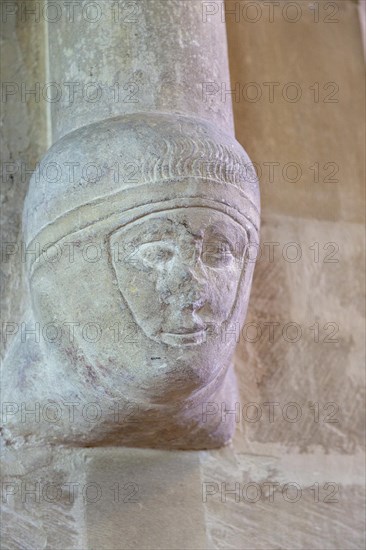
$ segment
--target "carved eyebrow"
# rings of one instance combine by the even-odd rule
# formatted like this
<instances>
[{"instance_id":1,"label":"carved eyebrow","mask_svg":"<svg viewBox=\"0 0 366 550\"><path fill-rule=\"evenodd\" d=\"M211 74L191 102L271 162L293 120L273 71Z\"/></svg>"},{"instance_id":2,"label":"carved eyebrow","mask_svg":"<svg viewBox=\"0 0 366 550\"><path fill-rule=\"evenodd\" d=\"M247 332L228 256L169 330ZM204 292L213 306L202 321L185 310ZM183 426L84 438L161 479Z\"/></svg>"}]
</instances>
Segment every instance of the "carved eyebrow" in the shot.
<instances>
[{"instance_id":1,"label":"carved eyebrow","mask_svg":"<svg viewBox=\"0 0 366 550\"><path fill-rule=\"evenodd\" d=\"M218 228L217 226L210 226L209 231L206 230L205 237L204 241L208 244L210 243L217 243L217 241L222 241L220 242L225 243L230 247L231 251L235 253L248 243L248 237L246 231L239 231L235 230L233 234L229 236L223 232L222 228Z\"/></svg>"},{"instance_id":2,"label":"carved eyebrow","mask_svg":"<svg viewBox=\"0 0 366 550\"><path fill-rule=\"evenodd\" d=\"M205 230L205 238L207 235L212 237L215 238L220 238L224 239L229 240L229 237L224 233L220 230L210 231Z\"/></svg>"},{"instance_id":3,"label":"carved eyebrow","mask_svg":"<svg viewBox=\"0 0 366 550\"><path fill-rule=\"evenodd\" d=\"M152 242L162 240L168 236L170 236L166 234L168 233L172 235L174 233L168 228L155 228L143 229L139 227L136 234L135 230L131 237L131 241L134 245L138 245L147 242ZM161 236L164 235L164 237Z\"/></svg>"},{"instance_id":4,"label":"carved eyebrow","mask_svg":"<svg viewBox=\"0 0 366 550\"><path fill-rule=\"evenodd\" d=\"M205 237L207 233L211 235L214 239L216 237L227 240L231 244L233 244L233 238L235 243L242 239L247 242L248 236L246 231L244 229L240 231L236 228L232 231L233 230L229 231L229 226L225 224L223 228L216 225L209 225L205 230ZM234 237L228 236L228 233Z\"/></svg>"},{"instance_id":5,"label":"carved eyebrow","mask_svg":"<svg viewBox=\"0 0 366 550\"><path fill-rule=\"evenodd\" d=\"M219 239L228 242L228 244L232 244L232 240L220 227L220 229L214 226L211 226L205 229L204 240L210 240Z\"/></svg>"}]
</instances>

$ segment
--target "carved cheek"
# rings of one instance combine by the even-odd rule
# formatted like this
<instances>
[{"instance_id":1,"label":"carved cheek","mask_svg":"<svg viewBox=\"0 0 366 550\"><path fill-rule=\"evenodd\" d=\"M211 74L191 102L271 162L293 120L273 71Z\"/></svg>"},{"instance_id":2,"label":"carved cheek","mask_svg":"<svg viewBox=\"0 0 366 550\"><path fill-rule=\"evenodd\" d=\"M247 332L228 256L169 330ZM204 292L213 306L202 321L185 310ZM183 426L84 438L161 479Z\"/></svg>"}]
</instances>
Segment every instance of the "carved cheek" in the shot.
<instances>
[{"instance_id":1,"label":"carved cheek","mask_svg":"<svg viewBox=\"0 0 366 550\"><path fill-rule=\"evenodd\" d=\"M210 269L209 286L209 301L212 312L221 312L226 317L229 313L233 305L237 293L240 276L240 268L231 268L229 269L219 269L221 270Z\"/></svg>"}]
</instances>

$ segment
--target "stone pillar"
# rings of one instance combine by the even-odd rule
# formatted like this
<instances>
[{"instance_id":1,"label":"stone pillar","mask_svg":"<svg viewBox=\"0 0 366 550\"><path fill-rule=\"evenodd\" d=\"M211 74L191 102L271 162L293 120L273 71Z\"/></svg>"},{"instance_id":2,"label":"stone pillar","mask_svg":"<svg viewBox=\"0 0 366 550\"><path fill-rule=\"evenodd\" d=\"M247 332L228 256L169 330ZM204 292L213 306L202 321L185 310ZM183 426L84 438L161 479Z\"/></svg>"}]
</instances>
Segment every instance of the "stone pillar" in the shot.
<instances>
[{"instance_id":1,"label":"stone pillar","mask_svg":"<svg viewBox=\"0 0 366 550\"><path fill-rule=\"evenodd\" d=\"M229 74L225 23L209 16L209 6L200 0L140 0L129 2L82 2L83 9L75 7L69 18L63 17L55 23L48 23L49 51L49 80L58 83L62 90L59 101L53 101L51 110L53 142L82 126L117 116L139 112L157 112L187 115L212 121L219 129L233 134L233 118L230 95L223 101L216 91L222 82L228 82Z\"/></svg>"}]
</instances>

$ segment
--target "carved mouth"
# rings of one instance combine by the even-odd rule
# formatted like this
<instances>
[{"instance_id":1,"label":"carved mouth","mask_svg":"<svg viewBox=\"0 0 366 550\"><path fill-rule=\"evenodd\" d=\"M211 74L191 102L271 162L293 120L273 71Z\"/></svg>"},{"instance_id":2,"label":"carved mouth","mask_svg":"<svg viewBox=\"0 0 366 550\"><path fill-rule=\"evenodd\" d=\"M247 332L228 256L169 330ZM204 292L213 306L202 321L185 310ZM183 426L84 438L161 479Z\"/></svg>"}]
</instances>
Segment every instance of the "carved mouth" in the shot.
<instances>
[{"instance_id":1,"label":"carved mouth","mask_svg":"<svg viewBox=\"0 0 366 550\"><path fill-rule=\"evenodd\" d=\"M174 332L169 332L168 334L182 335L193 334L197 334L204 331L204 329L194 330L191 329L193 328L182 328Z\"/></svg>"},{"instance_id":2,"label":"carved mouth","mask_svg":"<svg viewBox=\"0 0 366 550\"><path fill-rule=\"evenodd\" d=\"M192 329L179 329L179 331L173 332L163 332L161 335L162 340L166 343L170 345L176 346L185 345L196 345L201 344L206 341L206 329L201 329L197 331L192 331Z\"/></svg>"}]
</instances>

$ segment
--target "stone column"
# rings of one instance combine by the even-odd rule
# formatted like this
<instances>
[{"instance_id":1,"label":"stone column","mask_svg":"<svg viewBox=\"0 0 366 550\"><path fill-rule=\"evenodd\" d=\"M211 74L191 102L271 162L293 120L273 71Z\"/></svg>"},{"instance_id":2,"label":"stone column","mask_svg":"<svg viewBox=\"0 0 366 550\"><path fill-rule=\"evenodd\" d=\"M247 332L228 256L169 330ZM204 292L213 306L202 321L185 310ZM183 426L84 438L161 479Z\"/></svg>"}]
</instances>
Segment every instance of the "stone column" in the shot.
<instances>
[{"instance_id":1,"label":"stone column","mask_svg":"<svg viewBox=\"0 0 366 550\"><path fill-rule=\"evenodd\" d=\"M223 98L213 91L229 78L226 34L225 23L209 16L210 6L200 0L152 0L120 1L80 2L82 6L76 6L54 23L48 22L49 52L49 80L58 83L62 92L59 100L52 103L51 112L53 142L82 126L122 115L143 112L180 114L209 120L225 132L233 134L233 116L230 96Z\"/></svg>"}]
</instances>

